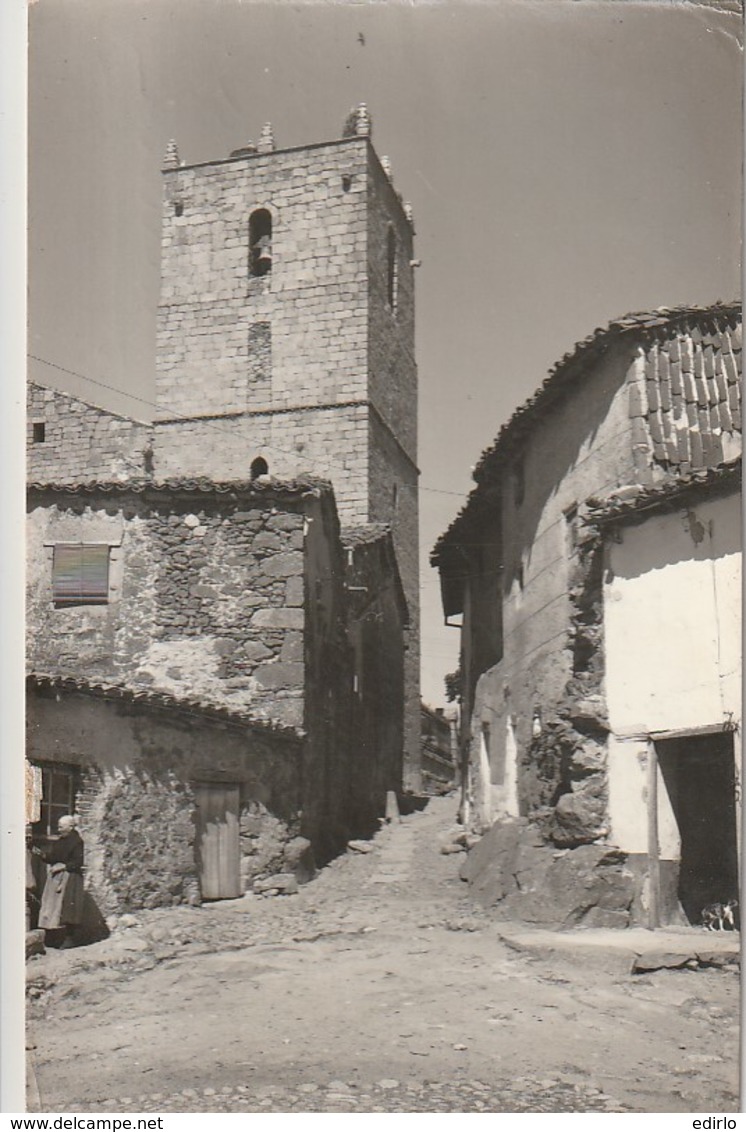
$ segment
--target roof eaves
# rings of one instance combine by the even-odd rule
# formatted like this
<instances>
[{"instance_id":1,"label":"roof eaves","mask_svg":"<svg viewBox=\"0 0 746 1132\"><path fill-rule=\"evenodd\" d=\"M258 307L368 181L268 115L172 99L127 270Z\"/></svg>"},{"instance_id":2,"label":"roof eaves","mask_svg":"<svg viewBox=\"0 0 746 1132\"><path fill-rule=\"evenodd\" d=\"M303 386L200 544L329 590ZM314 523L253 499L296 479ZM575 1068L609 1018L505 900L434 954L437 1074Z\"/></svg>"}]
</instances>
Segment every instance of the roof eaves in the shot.
<instances>
[{"instance_id":1,"label":"roof eaves","mask_svg":"<svg viewBox=\"0 0 746 1132\"><path fill-rule=\"evenodd\" d=\"M675 504L677 500L695 495L716 495L740 486L743 462L739 459L732 463L714 468L693 470L685 475L669 477L655 485L634 485L618 491L603 499L592 497L587 502L587 521L598 526L602 526L628 518L634 518L647 511L660 510Z\"/></svg>"},{"instance_id":2,"label":"roof eaves","mask_svg":"<svg viewBox=\"0 0 746 1132\"><path fill-rule=\"evenodd\" d=\"M76 676L35 672L27 674L27 686L61 692L86 694L113 701L117 700L132 704L142 704L148 707L182 714L197 715L219 722L224 722L242 726L254 731L269 732L288 738L301 739L305 736L304 730L271 718L262 717L248 711L190 697L180 697L154 689L111 684L103 681L91 680Z\"/></svg>"},{"instance_id":3,"label":"roof eaves","mask_svg":"<svg viewBox=\"0 0 746 1132\"><path fill-rule=\"evenodd\" d=\"M136 494L145 497L163 496L168 494L197 497L235 497L251 498L261 502L276 499L298 498L331 494L333 489L329 481L309 476L303 476L288 480L260 477L254 480L217 481L205 477L177 478L162 480L135 478L107 481L93 479L67 482L49 482L33 481L28 484L29 493L73 494L77 496L116 495Z\"/></svg>"}]
</instances>

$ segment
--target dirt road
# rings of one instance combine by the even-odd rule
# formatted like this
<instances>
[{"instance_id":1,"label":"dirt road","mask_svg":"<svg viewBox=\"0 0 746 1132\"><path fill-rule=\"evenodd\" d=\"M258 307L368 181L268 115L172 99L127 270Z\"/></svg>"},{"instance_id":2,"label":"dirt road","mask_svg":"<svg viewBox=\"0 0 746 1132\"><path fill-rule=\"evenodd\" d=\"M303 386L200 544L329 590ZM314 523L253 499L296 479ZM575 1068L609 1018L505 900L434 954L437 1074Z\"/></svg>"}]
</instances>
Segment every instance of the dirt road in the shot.
<instances>
[{"instance_id":1,"label":"dirt road","mask_svg":"<svg viewBox=\"0 0 746 1132\"><path fill-rule=\"evenodd\" d=\"M472 907L457 872L462 857L439 853L439 838L455 817L456 802L448 797L382 831L369 854L347 854L294 896L236 900L212 906L145 913L100 945L41 957L30 964L33 998L29 1012L29 1042L39 1101L31 1106L46 1111L364 1111L551 1111L731 1112L737 1110L738 978L732 969L663 971L633 976L618 958L569 952L537 957L505 946L492 919Z\"/></svg>"}]
</instances>

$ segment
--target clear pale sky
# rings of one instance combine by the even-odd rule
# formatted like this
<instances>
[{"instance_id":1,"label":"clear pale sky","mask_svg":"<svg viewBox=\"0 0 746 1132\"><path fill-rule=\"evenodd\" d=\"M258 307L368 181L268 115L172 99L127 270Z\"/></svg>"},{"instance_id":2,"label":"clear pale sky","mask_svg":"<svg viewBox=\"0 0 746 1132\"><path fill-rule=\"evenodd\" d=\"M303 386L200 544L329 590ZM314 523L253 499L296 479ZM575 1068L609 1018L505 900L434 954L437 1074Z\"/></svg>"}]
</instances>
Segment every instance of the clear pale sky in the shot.
<instances>
[{"instance_id":1,"label":"clear pale sky","mask_svg":"<svg viewBox=\"0 0 746 1132\"><path fill-rule=\"evenodd\" d=\"M396 187L414 206L417 235L417 354L419 366L424 698L443 703L442 675L456 666L458 633L442 627L436 576L427 563L429 549L456 513L470 487L470 469L511 411L538 386L553 363L595 327L628 310L732 298L740 293L741 16L700 5L609 0L495 0L479 3L257 3L234 0L38 0L30 8L30 134L29 253L30 353L112 387L107 389L36 361L29 362L32 378L146 420L152 413L159 269L160 169L167 141L173 136L186 163L221 158L272 122L278 148L337 138L349 107L365 100L373 117L373 145L392 160Z\"/></svg>"}]
</instances>

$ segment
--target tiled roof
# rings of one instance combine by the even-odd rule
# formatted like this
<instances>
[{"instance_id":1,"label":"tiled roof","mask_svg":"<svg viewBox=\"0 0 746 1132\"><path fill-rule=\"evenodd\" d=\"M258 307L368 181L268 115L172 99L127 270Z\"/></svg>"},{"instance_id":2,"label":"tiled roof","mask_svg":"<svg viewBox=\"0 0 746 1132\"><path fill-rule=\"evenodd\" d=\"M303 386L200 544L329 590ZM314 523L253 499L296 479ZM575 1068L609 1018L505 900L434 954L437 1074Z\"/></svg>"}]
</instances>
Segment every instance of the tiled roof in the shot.
<instances>
[{"instance_id":1,"label":"tiled roof","mask_svg":"<svg viewBox=\"0 0 746 1132\"><path fill-rule=\"evenodd\" d=\"M731 464L713 468L694 470L687 474L668 478L654 485L632 485L619 489L603 499L592 498L587 501L587 518L591 523L604 524L648 510L656 510L675 504L679 499L703 492L710 495L720 489L733 490L740 486L743 462L739 459Z\"/></svg>"},{"instance_id":2,"label":"tiled roof","mask_svg":"<svg viewBox=\"0 0 746 1132\"><path fill-rule=\"evenodd\" d=\"M699 327L713 319L734 323L741 318L741 302L734 301L729 303L718 302L710 306L681 306L673 308L661 307L654 311L634 312L610 321L607 326L598 328L574 346L552 369L542 384L526 402L518 408L500 430L494 442L482 454L474 470L474 479L478 483L487 478L491 469L541 412L548 408L560 391L577 379L590 363L606 352L612 343L629 334L639 341L652 341L674 331L694 326Z\"/></svg>"},{"instance_id":3,"label":"tiled roof","mask_svg":"<svg viewBox=\"0 0 746 1132\"><path fill-rule=\"evenodd\" d=\"M430 561L433 566L438 566L444 550L451 544L456 544L456 536L469 528L471 524L478 523L480 515L489 505L485 489L481 484L470 491L465 503L447 529L438 539L431 553Z\"/></svg>"},{"instance_id":4,"label":"tiled roof","mask_svg":"<svg viewBox=\"0 0 746 1132\"><path fill-rule=\"evenodd\" d=\"M634 312L613 320L606 327L600 327L574 346L552 369L542 384L530 398L519 407L501 428L494 442L482 453L472 476L477 484L450 525L437 541L431 555L431 564L438 566L445 548L452 543L479 517L479 508L485 501L485 488L495 482L499 467L540 417L553 406L557 398L577 381L592 363L604 355L615 342L630 336L638 343L651 344L675 333L725 325L734 327L741 322L741 302L735 301L727 303L718 302L709 306L680 306L672 308L662 307L652 311ZM659 421L661 429L660 442L654 436L653 444L657 457L666 461L671 454L666 451L666 442L672 439L666 420L655 407L646 406L646 416L654 417L651 428L655 429ZM711 405L711 391L706 389L708 409L718 412L721 395L717 388L717 378L712 377L717 400ZM692 453L687 450L683 455L691 459ZM695 390L695 400L703 392Z\"/></svg>"},{"instance_id":5,"label":"tiled roof","mask_svg":"<svg viewBox=\"0 0 746 1132\"><path fill-rule=\"evenodd\" d=\"M28 484L28 491L35 493L73 494L81 496L138 494L142 495L173 494L199 496L232 496L251 497L259 501L275 498L301 497L310 494L316 495L330 493L333 489L328 481L316 477L306 476L283 480L267 476L261 476L253 480L215 481L207 477L175 478L158 481L144 478L115 481L85 480L67 483L54 482L46 483L34 481Z\"/></svg>"},{"instance_id":6,"label":"tiled roof","mask_svg":"<svg viewBox=\"0 0 746 1132\"><path fill-rule=\"evenodd\" d=\"M342 544L345 548L352 548L377 542L391 533L390 525L382 523L369 523L356 526L346 526L340 529L340 537Z\"/></svg>"},{"instance_id":7,"label":"tiled roof","mask_svg":"<svg viewBox=\"0 0 746 1132\"><path fill-rule=\"evenodd\" d=\"M231 707L190 697L179 697L149 688L117 685L76 676L32 672L27 675L27 686L44 690L86 694L109 700L116 700L130 704L141 704L148 707L185 714L197 714L212 720L238 724L257 731L269 732L291 738L302 739L305 733L302 729L268 718L258 716L245 709Z\"/></svg>"}]
</instances>

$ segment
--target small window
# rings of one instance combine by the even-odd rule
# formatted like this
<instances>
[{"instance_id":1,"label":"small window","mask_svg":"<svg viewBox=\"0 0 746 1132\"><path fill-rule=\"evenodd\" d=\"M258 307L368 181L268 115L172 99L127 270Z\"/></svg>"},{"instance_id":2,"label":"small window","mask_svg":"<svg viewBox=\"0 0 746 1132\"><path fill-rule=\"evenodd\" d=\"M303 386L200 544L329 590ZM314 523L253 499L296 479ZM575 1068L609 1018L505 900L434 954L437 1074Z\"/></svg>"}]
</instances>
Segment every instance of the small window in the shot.
<instances>
[{"instance_id":1,"label":"small window","mask_svg":"<svg viewBox=\"0 0 746 1132\"><path fill-rule=\"evenodd\" d=\"M56 835L59 818L75 812L76 793L78 773L77 768L59 765L41 765L42 791L40 810L40 820L33 825L34 838L47 838Z\"/></svg>"},{"instance_id":2,"label":"small window","mask_svg":"<svg viewBox=\"0 0 746 1132\"><path fill-rule=\"evenodd\" d=\"M107 604L109 595L109 567L110 547L106 545L95 545L76 544L54 546L52 574L52 596L56 606L88 604Z\"/></svg>"},{"instance_id":3,"label":"small window","mask_svg":"<svg viewBox=\"0 0 746 1132\"><path fill-rule=\"evenodd\" d=\"M396 237L393 225L389 225L387 239L387 300L389 308L395 313L397 308L398 294L398 277L397 254Z\"/></svg>"},{"instance_id":4,"label":"small window","mask_svg":"<svg viewBox=\"0 0 746 1132\"><path fill-rule=\"evenodd\" d=\"M249 222L249 271L251 276L260 277L268 274L272 266L272 220L269 211L265 209L257 209L251 214Z\"/></svg>"},{"instance_id":5,"label":"small window","mask_svg":"<svg viewBox=\"0 0 746 1132\"><path fill-rule=\"evenodd\" d=\"M342 175L342 186L344 193L349 192L352 184L353 179L351 175Z\"/></svg>"},{"instance_id":6,"label":"small window","mask_svg":"<svg viewBox=\"0 0 746 1132\"><path fill-rule=\"evenodd\" d=\"M252 482L260 476L264 476L269 474L269 468L266 460L262 457L257 457L252 462L250 466L250 474Z\"/></svg>"},{"instance_id":7,"label":"small window","mask_svg":"<svg viewBox=\"0 0 746 1132\"><path fill-rule=\"evenodd\" d=\"M40 422L33 422L32 429L32 438L34 444L43 443L45 442L45 422Z\"/></svg>"},{"instance_id":8,"label":"small window","mask_svg":"<svg viewBox=\"0 0 746 1132\"><path fill-rule=\"evenodd\" d=\"M174 201L174 214L176 217L180 217L183 215L184 207L183 202L179 201Z\"/></svg>"}]
</instances>

